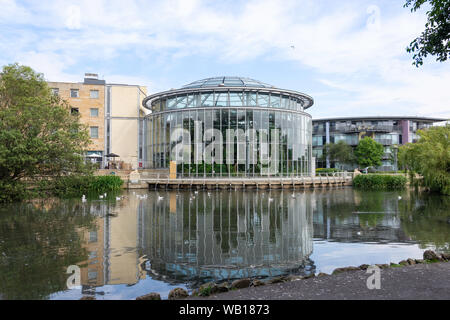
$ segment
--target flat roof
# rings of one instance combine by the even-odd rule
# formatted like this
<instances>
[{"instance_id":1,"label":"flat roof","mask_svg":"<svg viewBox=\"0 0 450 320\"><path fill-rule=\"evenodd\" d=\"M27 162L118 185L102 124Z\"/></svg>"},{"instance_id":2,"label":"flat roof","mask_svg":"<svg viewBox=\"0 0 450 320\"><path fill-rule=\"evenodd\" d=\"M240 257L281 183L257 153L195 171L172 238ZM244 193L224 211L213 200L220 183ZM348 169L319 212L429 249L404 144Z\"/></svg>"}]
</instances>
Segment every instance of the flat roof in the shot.
<instances>
[{"instance_id":1,"label":"flat roof","mask_svg":"<svg viewBox=\"0 0 450 320\"><path fill-rule=\"evenodd\" d=\"M334 121L347 121L370 120L417 120L431 122L437 122L446 121L450 119L442 118L425 117L415 116L364 116L362 117L341 117L325 118L313 119L313 122Z\"/></svg>"}]
</instances>

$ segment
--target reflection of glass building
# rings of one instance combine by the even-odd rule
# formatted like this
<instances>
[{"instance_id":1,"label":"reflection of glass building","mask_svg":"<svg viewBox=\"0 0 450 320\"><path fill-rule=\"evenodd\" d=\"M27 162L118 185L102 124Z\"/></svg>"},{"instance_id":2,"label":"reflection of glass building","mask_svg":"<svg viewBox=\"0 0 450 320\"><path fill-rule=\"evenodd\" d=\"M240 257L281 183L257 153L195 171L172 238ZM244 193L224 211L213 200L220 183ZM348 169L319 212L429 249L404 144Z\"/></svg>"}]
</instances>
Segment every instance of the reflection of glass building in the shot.
<instances>
[{"instance_id":1,"label":"reflection of glass building","mask_svg":"<svg viewBox=\"0 0 450 320\"><path fill-rule=\"evenodd\" d=\"M308 259L313 249L312 207L308 197L305 193L295 197L279 192L267 194L256 192L239 193L226 191L218 193L199 193L194 199L190 193L165 193L165 200L158 202L154 201L145 203L145 224L142 241L143 249L151 264L150 273L165 275L172 281L200 282L230 280L251 277L271 277L295 273L314 271L314 264Z\"/></svg>"},{"instance_id":2,"label":"reflection of glass building","mask_svg":"<svg viewBox=\"0 0 450 320\"><path fill-rule=\"evenodd\" d=\"M236 77L217 77L194 82L179 89L163 92L149 96L143 102L144 107L152 111L146 118L146 140L145 163L147 168L169 168L172 161L176 162L178 177L190 177L235 176L248 177L269 175L286 176L309 175L311 171L311 151L312 123L311 116L304 111L313 105L313 99L307 95L294 91L280 89L252 79ZM182 149L177 149L177 145L182 145Z\"/></svg>"},{"instance_id":3,"label":"reflection of glass building","mask_svg":"<svg viewBox=\"0 0 450 320\"><path fill-rule=\"evenodd\" d=\"M313 155L316 159L318 168L332 168L336 167L343 168L342 164L336 163L328 160L323 157L323 149L326 144L342 141L355 148L361 139L367 136L382 144L384 148L384 153L381 166L378 170L385 171L397 170L394 159L395 158L396 146L417 141L418 137L416 133L419 130L429 128L436 122L444 121L447 119L417 117L351 117L347 118L340 118L318 119L313 121ZM344 166L346 170L350 168Z\"/></svg>"}]
</instances>

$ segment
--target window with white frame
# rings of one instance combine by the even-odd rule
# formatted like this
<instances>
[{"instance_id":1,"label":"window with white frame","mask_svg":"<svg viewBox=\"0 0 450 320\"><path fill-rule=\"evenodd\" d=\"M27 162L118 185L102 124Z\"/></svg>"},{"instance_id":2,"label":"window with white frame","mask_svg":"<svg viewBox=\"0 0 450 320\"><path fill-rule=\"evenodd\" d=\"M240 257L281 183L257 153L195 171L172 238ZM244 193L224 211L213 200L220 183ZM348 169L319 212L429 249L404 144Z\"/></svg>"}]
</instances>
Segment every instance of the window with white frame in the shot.
<instances>
[{"instance_id":1,"label":"window with white frame","mask_svg":"<svg viewBox=\"0 0 450 320\"><path fill-rule=\"evenodd\" d=\"M73 98L79 98L79 90L77 89L71 89L71 93L70 97Z\"/></svg>"},{"instance_id":2,"label":"window with white frame","mask_svg":"<svg viewBox=\"0 0 450 320\"><path fill-rule=\"evenodd\" d=\"M99 135L98 127L90 127L90 137L94 139L96 139L100 136Z\"/></svg>"},{"instance_id":3,"label":"window with white frame","mask_svg":"<svg viewBox=\"0 0 450 320\"><path fill-rule=\"evenodd\" d=\"M97 90L90 90L90 98L93 99L98 99L99 97L99 91Z\"/></svg>"}]
</instances>

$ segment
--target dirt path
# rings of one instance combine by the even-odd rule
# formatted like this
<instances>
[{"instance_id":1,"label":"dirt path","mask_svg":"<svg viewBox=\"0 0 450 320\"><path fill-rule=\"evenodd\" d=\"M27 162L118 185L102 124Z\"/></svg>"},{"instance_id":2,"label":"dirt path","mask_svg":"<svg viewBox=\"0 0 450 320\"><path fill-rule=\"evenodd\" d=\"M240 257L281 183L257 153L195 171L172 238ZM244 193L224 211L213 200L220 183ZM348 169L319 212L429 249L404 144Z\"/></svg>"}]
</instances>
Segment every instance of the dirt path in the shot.
<instances>
[{"instance_id":1,"label":"dirt path","mask_svg":"<svg viewBox=\"0 0 450 320\"><path fill-rule=\"evenodd\" d=\"M388 300L409 299L432 300L450 299L450 263L433 263L431 264L424 264L410 265L397 268L393 267L380 270L380 289L368 289L367 284L369 277L375 275L364 271L351 271L338 274L275 284L229 291L225 293L215 294L205 298L199 297L191 297L187 299L224 300L333 300Z\"/></svg>"}]
</instances>

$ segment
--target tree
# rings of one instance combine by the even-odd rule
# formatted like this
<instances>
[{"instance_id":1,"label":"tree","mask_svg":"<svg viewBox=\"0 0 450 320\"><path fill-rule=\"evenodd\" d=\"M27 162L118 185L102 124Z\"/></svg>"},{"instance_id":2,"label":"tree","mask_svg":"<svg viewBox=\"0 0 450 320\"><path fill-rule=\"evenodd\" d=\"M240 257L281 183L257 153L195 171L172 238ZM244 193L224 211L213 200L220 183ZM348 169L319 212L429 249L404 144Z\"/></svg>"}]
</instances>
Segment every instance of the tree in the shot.
<instances>
[{"instance_id":1,"label":"tree","mask_svg":"<svg viewBox=\"0 0 450 320\"><path fill-rule=\"evenodd\" d=\"M356 162L362 167L369 167L371 166L376 167L381 165L381 160L384 153L384 149L382 145L370 137L366 137L361 140L356 148L354 153L356 158Z\"/></svg>"},{"instance_id":2,"label":"tree","mask_svg":"<svg viewBox=\"0 0 450 320\"><path fill-rule=\"evenodd\" d=\"M338 162L341 164L351 164L355 162L352 147L343 141L342 140L337 143L326 144L324 148L324 150L323 154L325 159L329 158L329 160Z\"/></svg>"},{"instance_id":3,"label":"tree","mask_svg":"<svg viewBox=\"0 0 450 320\"><path fill-rule=\"evenodd\" d=\"M433 127L426 130L418 130L417 134L421 137L418 142L405 145L400 148L399 157L400 163L413 174L416 173L423 175L423 184L431 190L445 194L450 195L450 125Z\"/></svg>"},{"instance_id":4,"label":"tree","mask_svg":"<svg viewBox=\"0 0 450 320\"><path fill-rule=\"evenodd\" d=\"M34 186L45 180L51 181L60 176L90 172L90 168L86 165L83 158L84 152L90 141L87 128L80 123L78 115L71 115L69 105L56 96L52 95L42 75L35 72L29 67L14 64L4 66L0 74L0 202L20 200L24 197L30 184Z\"/></svg>"},{"instance_id":5,"label":"tree","mask_svg":"<svg viewBox=\"0 0 450 320\"><path fill-rule=\"evenodd\" d=\"M428 2L431 8L427 13L429 19L425 25L425 30L421 35L411 42L407 50L408 53L413 53L413 64L417 67L423 64L423 59L428 55L437 56L436 60L442 62L450 58L450 0L407 0L404 6L405 8L411 6L411 12L415 12L427 2Z\"/></svg>"}]
</instances>

